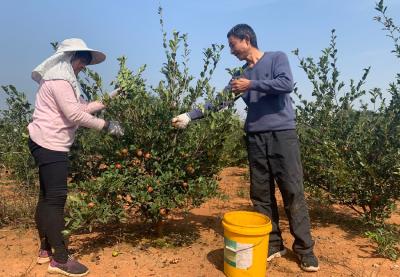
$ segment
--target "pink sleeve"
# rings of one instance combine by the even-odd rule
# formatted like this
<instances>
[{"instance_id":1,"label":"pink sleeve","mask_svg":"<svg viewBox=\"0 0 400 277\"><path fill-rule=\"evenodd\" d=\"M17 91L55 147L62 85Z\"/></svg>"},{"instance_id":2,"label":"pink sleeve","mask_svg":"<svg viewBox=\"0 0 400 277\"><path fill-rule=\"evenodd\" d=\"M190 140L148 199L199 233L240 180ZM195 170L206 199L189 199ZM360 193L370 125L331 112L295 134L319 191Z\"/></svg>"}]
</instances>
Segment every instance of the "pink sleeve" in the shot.
<instances>
[{"instance_id":1,"label":"pink sleeve","mask_svg":"<svg viewBox=\"0 0 400 277\"><path fill-rule=\"evenodd\" d=\"M75 93L71 85L66 81L62 80L58 80L55 82L53 82L52 90L54 99L58 107L64 115L69 121L81 126L95 129L100 130L104 127L105 123L104 119L97 118L86 112L82 110L81 103L78 102L76 98Z\"/></svg>"},{"instance_id":2,"label":"pink sleeve","mask_svg":"<svg viewBox=\"0 0 400 277\"><path fill-rule=\"evenodd\" d=\"M81 96L80 100L80 104L82 111L92 114L100 111L104 109L105 109L105 105L99 101L96 101L88 102L84 99Z\"/></svg>"}]
</instances>

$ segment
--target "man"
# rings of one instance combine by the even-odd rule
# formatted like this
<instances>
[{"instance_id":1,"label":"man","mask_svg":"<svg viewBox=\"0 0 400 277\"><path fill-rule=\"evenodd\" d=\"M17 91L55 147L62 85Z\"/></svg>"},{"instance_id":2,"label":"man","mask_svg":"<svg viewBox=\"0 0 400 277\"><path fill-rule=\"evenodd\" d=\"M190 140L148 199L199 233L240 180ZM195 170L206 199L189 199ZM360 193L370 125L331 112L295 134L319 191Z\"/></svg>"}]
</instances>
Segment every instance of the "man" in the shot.
<instances>
[{"instance_id":1,"label":"man","mask_svg":"<svg viewBox=\"0 0 400 277\"><path fill-rule=\"evenodd\" d=\"M275 193L275 183L279 188L283 199L285 211L289 220L290 230L295 239L292 247L299 259L301 268L306 271L315 271L319 269L318 260L313 252L314 242L311 237L309 216L304 196L302 167L300 157L299 144L296 131L295 116L290 95L293 89L293 80L287 56L282 52L263 52L258 49L256 35L252 28L245 24L238 24L231 29L227 35L231 52L240 60L245 62L243 74L230 82L231 90L238 95L242 94L242 98L247 105L248 112L245 124L246 138L250 171L250 196L255 210L268 216L272 222L272 230L269 239L268 261L286 254L279 226L279 217ZM194 110L188 113L182 114L172 119L172 124L178 128L185 128L191 120L195 120L203 117L203 113L199 110ZM205 106L210 109L210 104Z\"/></svg>"}]
</instances>

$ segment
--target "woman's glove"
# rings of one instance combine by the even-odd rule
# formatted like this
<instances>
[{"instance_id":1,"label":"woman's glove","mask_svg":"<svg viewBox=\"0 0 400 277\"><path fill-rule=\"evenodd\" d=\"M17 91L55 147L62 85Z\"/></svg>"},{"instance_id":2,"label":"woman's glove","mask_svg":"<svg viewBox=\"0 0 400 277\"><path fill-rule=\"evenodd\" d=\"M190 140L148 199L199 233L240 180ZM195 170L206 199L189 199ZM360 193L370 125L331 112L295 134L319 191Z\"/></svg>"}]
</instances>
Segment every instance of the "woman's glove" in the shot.
<instances>
[{"instance_id":1,"label":"woman's glove","mask_svg":"<svg viewBox=\"0 0 400 277\"><path fill-rule=\"evenodd\" d=\"M107 131L109 134L114 135L119 137L124 135L124 133L123 129L119 123L120 122L114 121L108 121L104 127L105 131Z\"/></svg>"},{"instance_id":2,"label":"woman's glove","mask_svg":"<svg viewBox=\"0 0 400 277\"><path fill-rule=\"evenodd\" d=\"M121 91L121 88L118 88L116 89L110 93L110 97L113 98L118 96Z\"/></svg>"}]
</instances>

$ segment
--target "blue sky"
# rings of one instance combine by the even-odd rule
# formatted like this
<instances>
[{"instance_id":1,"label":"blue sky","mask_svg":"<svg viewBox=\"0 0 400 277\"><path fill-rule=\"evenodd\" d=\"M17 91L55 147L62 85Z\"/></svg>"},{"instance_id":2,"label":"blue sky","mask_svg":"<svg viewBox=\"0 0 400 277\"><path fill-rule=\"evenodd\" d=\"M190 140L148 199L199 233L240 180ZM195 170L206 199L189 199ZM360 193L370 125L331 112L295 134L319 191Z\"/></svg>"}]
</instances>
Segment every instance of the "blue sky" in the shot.
<instances>
[{"instance_id":1,"label":"blue sky","mask_svg":"<svg viewBox=\"0 0 400 277\"><path fill-rule=\"evenodd\" d=\"M90 67L100 73L107 88L116 75L118 68L117 57L124 55L128 56L128 66L134 70L144 64L148 64L144 76L150 84L157 84L161 77L160 68L165 60L164 55L157 8L162 3L166 31L176 30L188 34L191 53L189 66L193 75L197 76L201 69L202 61L202 50L214 43L227 45L226 34L232 26L238 23L246 23L252 26L257 34L259 47L263 51L282 50L288 54L294 77L302 94L308 99L311 94L310 85L291 51L299 47L302 56L319 57L322 49L328 46L331 29L336 29L339 61L338 65L343 80L347 81L351 78L358 80L362 74L362 68L372 66L366 88L379 87L385 90L400 70L400 62L391 51L394 45L382 30L380 24L371 19L378 14L374 9L376 0L245 0L216 1L204 0L200 1L166 0L157 1L149 0L136 1L74 0L1 0L0 7L2 14L0 21L0 85L12 84L28 95L29 100L33 102L37 85L30 77L31 70L52 53L50 42L76 37L84 39L90 47L104 51L107 55L107 59L104 63ZM224 68L240 65L226 46L212 83L220 90L230 79ZM388 14L400 25L400 0L386 0L385 4L389 6ZM5 107L4 94L0 93L0 109Z\"/></svg>"}]
</instances>

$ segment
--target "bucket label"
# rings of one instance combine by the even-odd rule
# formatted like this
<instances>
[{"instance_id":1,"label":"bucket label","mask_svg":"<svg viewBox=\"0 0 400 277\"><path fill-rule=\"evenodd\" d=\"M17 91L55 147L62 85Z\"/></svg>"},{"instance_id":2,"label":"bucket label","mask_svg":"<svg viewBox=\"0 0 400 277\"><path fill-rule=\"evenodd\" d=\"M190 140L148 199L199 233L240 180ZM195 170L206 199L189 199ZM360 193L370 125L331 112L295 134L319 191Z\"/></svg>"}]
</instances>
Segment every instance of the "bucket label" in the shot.
<instances>
[{"instance_id":1,"label":"bucket label","mask_svg":"<svg viewBox=\"0 0 400 277\"><path fill-rule=\"evenodd\" d=\"M240 243L231 240L225 237L224 240L225 247L224 248L224 261L233 267L240 269L247 269L252 266L253 252L253 244L248 244Z\"/></svg>"}]
</instances>

